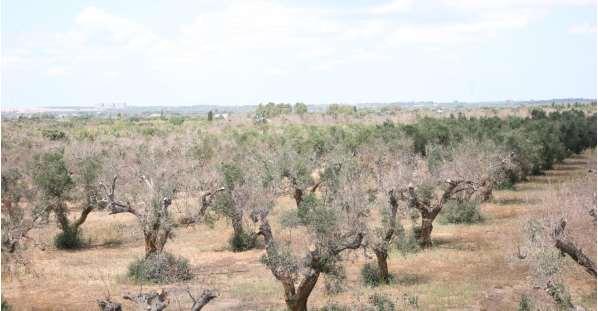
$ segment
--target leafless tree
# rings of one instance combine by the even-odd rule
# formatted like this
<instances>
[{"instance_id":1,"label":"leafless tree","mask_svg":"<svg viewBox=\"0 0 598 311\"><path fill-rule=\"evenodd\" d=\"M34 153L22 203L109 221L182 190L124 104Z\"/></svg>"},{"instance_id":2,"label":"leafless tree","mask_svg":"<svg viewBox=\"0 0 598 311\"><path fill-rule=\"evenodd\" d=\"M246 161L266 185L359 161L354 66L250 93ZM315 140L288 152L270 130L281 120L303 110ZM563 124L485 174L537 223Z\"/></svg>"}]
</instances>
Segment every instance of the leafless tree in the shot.
<instances>
[{"instance_id":1,"label":"leafless tree","mask_svg":"<svg viewBox=\"0 0 598 311\"><path fill-rule=\"evenodd\" d=\"M166 243L173 234L173 226L169 210L181 183L180 176L184 176L183 172L184 168L179 167L177 161L170 161L177 156L177 150L170 146L158 144L154 145L142 145L136 146L131 150L124 152L120 163L112 163L111 169L107 170L105 175L115 172L109 183L100 182L100 186L104 195L104 200L111 214L128 213L136 217L142 228L144 235L146 257L162 252ZM117 197L117 189L120 185L123 190L120 194L123 198Z\"/></svg>"},{"instance_id":2,"label":"leafless tree","mask_svg":"<svg viewBox=\"0 0 598 311\"><path fill-rule=\"evenodd\" d=\"M447 150L446 158L442 160L436 173L440 179L444 180L448 179L469 181L469 188L459 193L457 199L462 200L475 200L479 202L487 201L491 199L494 188L499 184L507 180L511 174L519 169L515 161L515 154L512 152L508 152L490 142L479 142L471 140L467 140Z\"/></svg>"},{"instance_id":3,"label":"leafless tree","mask_svg":"<svg viewBox=\"0 0 598 311\"><path fill-rule=\"evenodd\" d=\"M412 170L417 159L415 155L405 151L397 151L377 145L377 149L372 149L368 148L360 151L359 154L361 165L368 168L372 171L374 180L375 190L377 194L375 202L380 212L380 225L370 229L364 243L367 247L372 249L376 257L381 280L387 284L390 280L390 276L387 263L389 248L394 238L403 231L401 226L398 220L400 196L398 192L397 186L406 183L412 179Z\"/></svg>"}]
</instances>

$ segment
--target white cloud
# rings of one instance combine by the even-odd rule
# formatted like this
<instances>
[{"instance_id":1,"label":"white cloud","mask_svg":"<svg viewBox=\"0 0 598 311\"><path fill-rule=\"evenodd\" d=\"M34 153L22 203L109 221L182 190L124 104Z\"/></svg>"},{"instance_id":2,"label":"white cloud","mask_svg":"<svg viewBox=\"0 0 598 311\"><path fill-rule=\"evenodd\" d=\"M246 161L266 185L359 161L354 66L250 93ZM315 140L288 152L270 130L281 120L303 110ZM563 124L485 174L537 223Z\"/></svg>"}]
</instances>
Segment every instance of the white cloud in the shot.
<instances>
[{"instance_id":1,"label":"white cloud","mask_svg":"<svg viewBox=\"0 0 598 311\"><path fill-rule=\"evenodd\" d=\"M48 76L55 77L59 76L63 76L67 74L67 72L66 68L62 67L55 66L48 68L47 72L46 72Z\"/></svg>"},{"instance_id":2,"label":"white cloud","mask_svg":"<svg viewBox=\"0 0 598 311\"><path fill-rule=\"evenodd\" d=\"M349 9L328 10L315 7L300 7L267 0L249 1L234 0L196 10L199 14L168 35L153 30L161 25L144 24L97 7L87 7L73 19L70 30L48 36L43 40L23 40L23 45L7 47L1 61L12 68L28 65L35 70L53 76L67 75L82 80L100 79L126 81L150 79L171 88L173 93L195 95L204 92L222 92L231 86L253 93L252 87L262 87L256 81L272 81L298 74L309 75L344 67L392 60L408 44L410 51L422 51L443 55L447 47L484 42L498 35L529 26L537 17L538 12L550 7L565 5L564 1L516 0L442 0L444 4L458 12L457 16L468 16L457 19L427 19L419 23L415 10L426 9L425 5L416 8L414 0L394 0L375 6L364 6L357 10ZM576 26L571 28L571 33L581 33L589 28ZM575 5L589 5L585 0L573 0ZM197 85L202 85L205 90L197 91Z\"/></svg>"},{"instance_id":3,"label":"white cloud","mask_svg":"<svg viewBox=\"0 0 598 311\"><path fill-rule=\"evenodd\" d=\"M370 14L380 15L384 15L388 14L405 12L409 11L413 6L414 0L392 0L392 1L379 5L371 7L369 10Z\"/></svg>"},{"instance_id":4,"label":"white cloud","mask_svg":"<svg viewBox=\"0 0 598 311\"><path fill-rule=\"evenodd\" d=\"M576 24L569 27L568 32L571 34L577 34L575 35L584 34L594 34L597 32L596 25L594 24L588 23L584 23L582 24Z\"/></svg>"},{"instance_id":5,"label":"white cloud","mask_svg":"<svg viewBox=\"0 0 598 311\"><path fill-rule=\"evenodd\" d=\"M445 4L451 6L463 9L472 9L477 10L481 9L485 10L492 9L527 9L531 8L540 9L544 9L562 6L595 6L595 0L443 0Z\"/></svg>"}]
</instances>

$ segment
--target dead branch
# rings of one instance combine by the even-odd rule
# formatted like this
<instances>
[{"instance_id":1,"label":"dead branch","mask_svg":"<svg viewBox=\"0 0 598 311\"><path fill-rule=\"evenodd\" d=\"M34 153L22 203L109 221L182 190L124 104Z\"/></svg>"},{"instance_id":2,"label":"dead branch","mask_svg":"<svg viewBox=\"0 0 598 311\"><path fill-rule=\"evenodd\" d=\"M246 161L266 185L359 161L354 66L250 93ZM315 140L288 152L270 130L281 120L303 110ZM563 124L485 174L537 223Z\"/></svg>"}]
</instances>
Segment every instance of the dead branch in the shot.
<instances>
[{"instance_id":1,"label":"dead branch","mask_svg":"<svg viewBox=\"0 0 598 311\"><path fill-rule=\"evenodd\" d=\"M583 250L577 246L575 242L567 238L564 231L567 223L565 219L561 219L559 223L554 227L553 237L555 241L555 247L560 250L562 254L567 254L580 265L591 275L595 278L597 277L596 264L591 258L584 254Z\"/></svg>"},{"instance_id":2,"label":"dead branch","mask_svg":"<svg viewBox=\"0 0 598 311\"><path fill-rule=\"evenodd\" d=\"M99 300L100 299L97 300L98 306L99 306L101 311L120 311L122 310L122 306L120 303L114 302L111 301L109 297L105 299Z\"/></svg>"},{"instance_id":3,"label":"dead branch","mask_svg":"<svg viewBox=\"0 0 598 311\"><path fill-rule=\"evenodd\" d=\"M218 293L210 289L206 289L196 298L192 295L189 288L187 288L186 291L193 302L193 304L191 308L192 311L200 311L205 305L218 296Z\"/></svg>"},{"instance_id":4,"label":"dead branch","mask_svg":"<svg viewBox=\"0 0 598 311\"><path fill-rule=\"evenodd\" d=\"M169 302L167 298L167 293L163 288L160 293L153 291L146 293L130 294L128 293L122 296L124 299L129 300L137 304L140 311L162 311L168 306Z\"/></svg>"}]
</instances>

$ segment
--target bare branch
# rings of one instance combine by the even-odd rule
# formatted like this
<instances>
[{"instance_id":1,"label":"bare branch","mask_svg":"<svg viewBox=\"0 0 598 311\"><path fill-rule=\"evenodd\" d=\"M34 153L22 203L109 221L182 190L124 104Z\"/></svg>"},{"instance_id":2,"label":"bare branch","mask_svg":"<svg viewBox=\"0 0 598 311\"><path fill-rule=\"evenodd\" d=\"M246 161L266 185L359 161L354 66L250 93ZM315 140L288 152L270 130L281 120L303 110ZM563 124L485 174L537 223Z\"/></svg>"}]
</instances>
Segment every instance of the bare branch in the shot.
<instances>
[{"instance_id":1,"label":"bare branch","mask_svg":"<svg viewBox=\"0 0 598 311\"><path fill-rule=\"evenodd\" d=\"M555 247L560 250L563 254L567 254L580 265L591 275L595 278L597 277L596 264L591 258L584 254L583 250L576 245L575 242L567 238L564 233L565 228L567 223L565 219L561 219L554 229L553 236L555 240Z\"/></svg>"},{"instance_id":2,"label":"bare branch","mask_svg":"<svg viewBox=\"0 0 598 311\"><path fill-rule=\"evenodd\" d=\"M160 293L153 291L146 293L131 294L127 293L122 297L137 304L140 310L155 311L162 311L168 306L169 302L167 298L167 293L163 288Z\"/></svg>"}]
</instances>

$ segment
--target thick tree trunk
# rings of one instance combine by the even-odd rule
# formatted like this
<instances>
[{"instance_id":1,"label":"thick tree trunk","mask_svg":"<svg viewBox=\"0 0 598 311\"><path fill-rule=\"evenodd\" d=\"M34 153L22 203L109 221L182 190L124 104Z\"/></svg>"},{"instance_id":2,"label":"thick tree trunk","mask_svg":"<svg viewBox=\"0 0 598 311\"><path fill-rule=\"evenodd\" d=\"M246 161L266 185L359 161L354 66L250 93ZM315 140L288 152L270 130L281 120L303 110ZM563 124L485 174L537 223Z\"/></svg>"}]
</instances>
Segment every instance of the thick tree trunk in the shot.
<instances>
[{"instance_id":1,"label":"thick tree trunk","mask_svg":"<svg viewBox=\"0 0 598 311\"><path fill-rule=\"evenodd\" d=\"M232 214L231 217L231 221L233 229L233 232L234 236L239 236L244 233L243 224L243 213L240 209L235 209Z\"/></svg>"},{"instance_id":2,"label":"thick tree trunk","mask_svg":"<svg viewBox=\"0 0 598 311\"><path fill-rule=\"evenodd\" d=\"M480 190L480 198L482 202L486 202L490 200L492 198L493 188L493 184L491 180L486 179L481 183Z\"/></svg>"},{"instance_id":3,"label":"thick tree trunk","mask_svg":"<svg viewBox=\"0 0 598 311\"><path fill-rule=\"evenodd\" d=\"M300 205L303 199L303 190L298 188L295 188L293 195L294 199L295 199L297 208L299 208Z\"/></svg>"},{"instance_id":4,"label":"thick tree trunk","mask_svg":"<svg viewBox=\"0 0 598 311\"><path fill-rule=\"evenodd\" d=\"M319 278L320 272L315 270L311 270L309 274L305 276L303 280L299 286L295 294L290 293L289 291L285 290L285 301L289 310L294 311L307 311L307 305L308 299Z\"/></svg>"},{"instance_id":5,"label":"thick tree trunk","mask_svg":"<svg viewBox=\"0 0 598 311\"><path fill-rule=\"evenodd\" d=\"M381 250L374 250L377 260L380 276L380 277L384 283L389 283L390 279L387 262L388 255L387 251Z\"/></svg>"},{"instance_id":6,"label":"thick tree trunk","mask_svg":"<svg viewBox=\"0 0 598 311\"><path fill-rule=\"evenodd\" d=\"M146 232L144 233L145 243L145 254L146 258L150 256L151 255L156 254L159 252L156 243L156 235L152 232Z\"/></svg>"},{"instance_id":7,"label":"thick tree trunk","mask_svg":"<svg viewBox=\"0 0 598 311\"><path fill-rule=\"evenodd\" d=\"M434 218L429 218L422 215L421 229L421 233L419 238L420 242L420 246L424 248L427 248L432 246L431 234L433 229L433 222Z\"/></svg>"},{"instance_id":8,"label":"thick tree trunk","mask_svg":"<svg viewBox=\"0 0 598 311\"><path fill-rule=\"evenodd\" d=\"M153 254L161 253L163 250L167 241L170 231L162 229L158 229L157 231L148 231L144 232L145 248L145 252L146 258Z\"/></svg>"}]
</instances>

